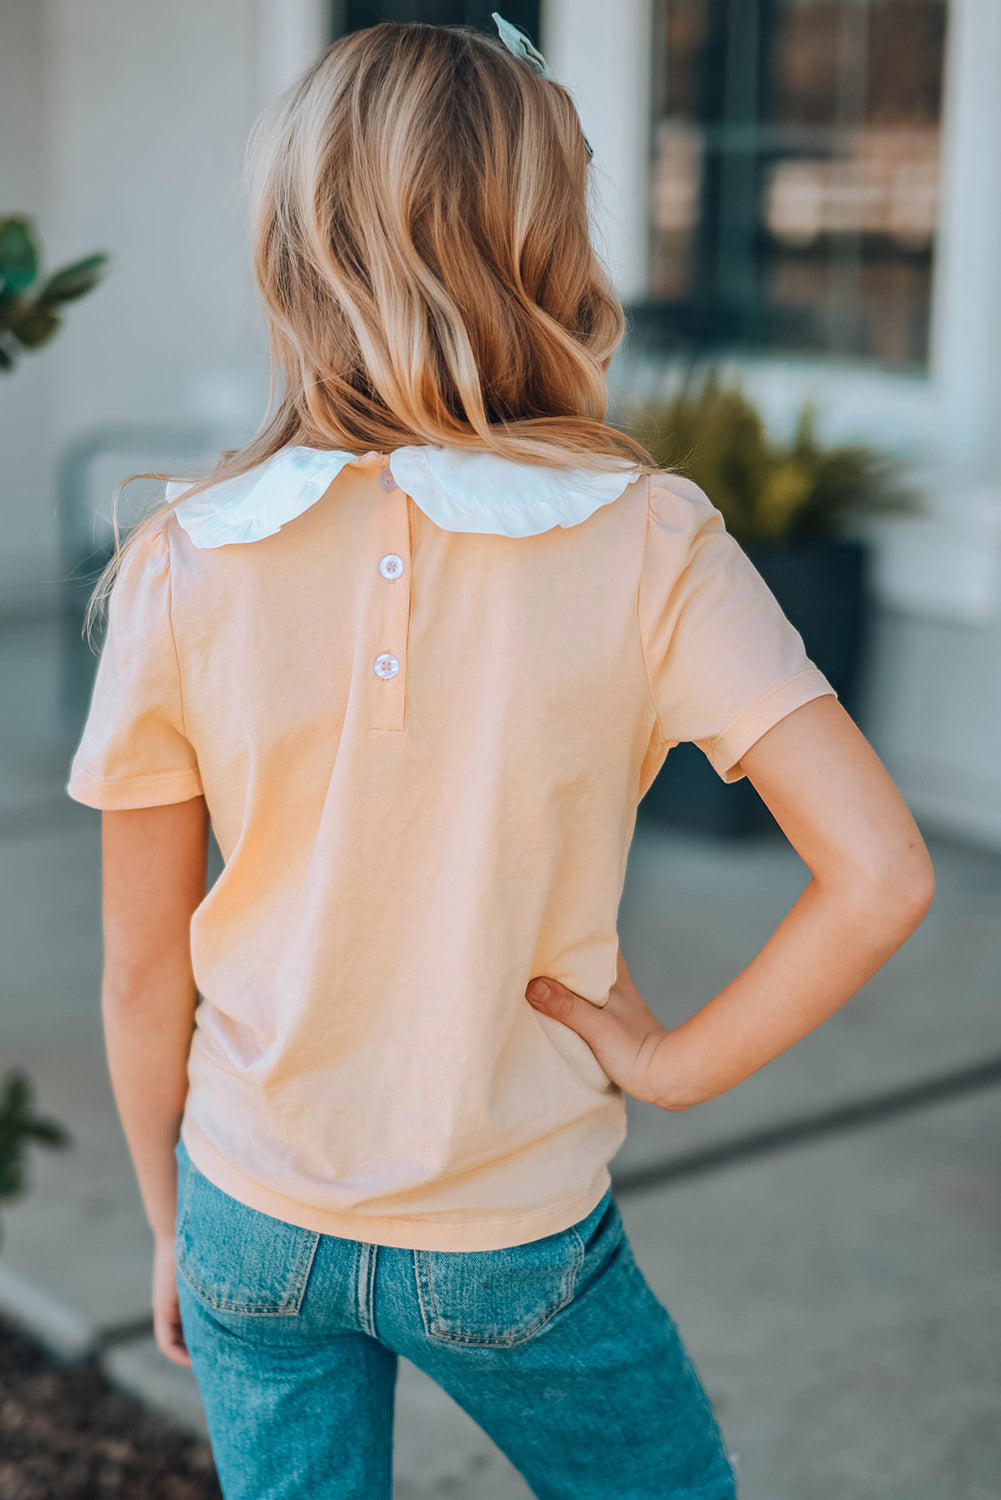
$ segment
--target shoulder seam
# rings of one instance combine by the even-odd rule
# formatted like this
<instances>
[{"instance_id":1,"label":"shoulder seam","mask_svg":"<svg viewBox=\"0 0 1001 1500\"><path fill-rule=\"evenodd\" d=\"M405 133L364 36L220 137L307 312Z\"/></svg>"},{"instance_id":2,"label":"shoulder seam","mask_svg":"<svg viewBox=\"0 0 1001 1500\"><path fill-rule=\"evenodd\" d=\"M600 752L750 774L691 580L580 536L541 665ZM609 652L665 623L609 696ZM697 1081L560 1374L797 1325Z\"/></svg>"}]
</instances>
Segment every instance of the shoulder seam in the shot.
<instances>
[{"instance_id":1,"label":"shoulder seam","mask_svg":"<svg viewBox=\"0 0 1001 1500\"><path fill-rule=\"evenodd\" d=\"M643 543L641 552L636 595L636 619L641 657L648 694L658 732L662 741L666 741L666 737L660 717L650 677L645 648L641 609L642 586L646 560L647 540L652 509L651 494L652 474L648 474L644 518Z\"/></svg>"},{"instance_id":2,"label":"shoulder seam","mask_svg":"<svg viewBox=\"0 0 1001 1500\"><path fill-rule=\"evenodd\" d=\"M173 619L173 585L172 552L169 535L169 523L173 512L168 512L159 530L166 554L167 572L167 620L176 674L181 734L187 739L187 734L183 694L183 685L176 636Z\"/></svg>"}]
</instances>

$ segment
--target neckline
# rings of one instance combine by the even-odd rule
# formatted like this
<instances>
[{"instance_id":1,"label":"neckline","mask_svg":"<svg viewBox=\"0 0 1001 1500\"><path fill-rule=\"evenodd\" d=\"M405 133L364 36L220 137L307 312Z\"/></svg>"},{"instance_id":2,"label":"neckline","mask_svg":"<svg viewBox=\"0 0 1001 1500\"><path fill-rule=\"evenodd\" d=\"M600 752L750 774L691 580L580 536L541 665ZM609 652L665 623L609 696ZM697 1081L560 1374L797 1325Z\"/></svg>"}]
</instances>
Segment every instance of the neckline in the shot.
<instances>
[{"instance_id":1,"label":"neckline","mask_svg":"<svg viewBox=\"0 0 1001 1500\"><path fill-rule=\"evenodd\" d=\"M443 530L521 537L581 524L600 508L614 501L639 477L638 467L624 459L605 470L525 464L484 450L465 450L426 444L399 447L386 454L371 450L361 456L342 450L290 445L246 472L178 502L173 514L196 546L207 548L256 541L273 534L319 501L345 467L389 468L397 486L432 521ZM167 485L167 499L176 499L188 487L181 481Z\"/></svg>"}]
</instances>

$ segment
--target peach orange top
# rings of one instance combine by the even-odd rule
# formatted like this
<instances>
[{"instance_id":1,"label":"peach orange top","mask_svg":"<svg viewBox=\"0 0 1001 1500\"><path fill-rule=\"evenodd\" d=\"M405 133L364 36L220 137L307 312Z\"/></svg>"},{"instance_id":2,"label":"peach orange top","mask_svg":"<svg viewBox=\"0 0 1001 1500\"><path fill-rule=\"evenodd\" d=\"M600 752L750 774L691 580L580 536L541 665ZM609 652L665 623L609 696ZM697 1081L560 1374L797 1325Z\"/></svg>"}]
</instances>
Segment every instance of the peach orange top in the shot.
<instances>
[{"instance_id":1,"label":"peach orange top","mask_svg":"<svg viewBox=\"0 0 1001 1500\"><path fill-rule=\"evenodd\" d=\"M638 804L675 743L694 740L724 782L741 777L740 756L783 715L833 689L706 495L686 478L531 467L483 453L419 447L366 456L288 448L247 475L185 499L128 554L111 596L108 627L85 726L69 772L68 795L96 809L136 808L204 796L225 866L190 921L191 959L199 994L181 1133L193 1162L231 1197L296 1225L380 1244L428 1249L495 1250L565 1229L598 1204L625 1131L624 1099L581 1038L524 1001L529 978L549 974L600 1006L616 976L618 909Z\"/></svg>"}]
</instances>

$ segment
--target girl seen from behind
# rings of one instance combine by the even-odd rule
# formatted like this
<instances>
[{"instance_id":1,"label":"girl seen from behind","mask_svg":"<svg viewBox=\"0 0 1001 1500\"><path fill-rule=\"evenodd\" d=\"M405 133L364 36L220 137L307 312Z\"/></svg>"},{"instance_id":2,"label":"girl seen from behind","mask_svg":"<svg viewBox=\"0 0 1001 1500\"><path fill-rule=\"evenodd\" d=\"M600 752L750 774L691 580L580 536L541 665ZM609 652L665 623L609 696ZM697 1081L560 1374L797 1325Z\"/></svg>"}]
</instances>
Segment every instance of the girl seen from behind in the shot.
<instances>
[{"instance_id":1,"label":"girl seen from behind","mask_svg":"<svg viewBox=\"0 0 1001 1500\"><path fill-rule=\"evenodd\" d=\"M102 812L105 958L102 1005L111 1078L155 1242L153 1302L159 1348L196 1373L224 1495L377 1499L391 1493L393 1393L400 1354L427 1372L492 1436L543 1500L726 1500L737 1493L733 1456L676 1324L638 1269L610 1188L608 1164L624 1139L626 1092L673 1112L719 1096L810 1032L854 994L919 925L932 895L928 851L894 784L706 495L605 422L607 365L624 332L623 310L589 242L589 148L570 97L519 34L498 18L501 40L465 27L383 24L338 40L263 116L250 150L251 237L275 374L273 409L252 441L198 480L177 480L108 566L91 603L110 595L107 634L67 793ZM677 742L695 741L727 783L747 774L812 872L807 888L748 967L678 1028L662 1028L631 982L615 926L638 804ZM209 826L225 867L205 893Z\"/></svg>"}]
</instances>

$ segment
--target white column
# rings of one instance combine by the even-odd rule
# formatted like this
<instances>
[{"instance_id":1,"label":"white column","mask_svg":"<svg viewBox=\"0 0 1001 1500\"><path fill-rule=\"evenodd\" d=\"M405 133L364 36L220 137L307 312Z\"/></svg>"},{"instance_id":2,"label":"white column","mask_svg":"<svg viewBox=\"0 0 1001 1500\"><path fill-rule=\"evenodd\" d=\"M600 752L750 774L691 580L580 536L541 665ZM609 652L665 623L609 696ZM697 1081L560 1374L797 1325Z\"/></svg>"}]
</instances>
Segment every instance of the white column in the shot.
<instances>
[{"instance_id":1,"label":"white column","mask_svg":"<svg viewBox=\"0 0 1001 1500\"><path fill-rule=\"evenodd\" d=\"M596 151L590 169L595 179L595 245L608 267L619 295L627 298L647 294L648 176L651 145L651 47L653 27L653 0L543 0L540 46L558 79L572 93L585 133Z\"/></svg>"},{"instance_id":2,"label":"white column","mask_svg":"<svg viewBox=\"0 0 1001 1500\"><path fill-rule=\"evenodd\" d=\"M288 85L332 40L330 25L333 8L328 0L255 0L257 37L256 108L261 109Z\"/></svg>"},{"instance_id":3,"label":"white column","mask_svg":"<svg viewBox=\"0 0 1001 1500\"><path fill-rule=\"evenodd\" d=\"M969 482L1001 481L1001 4L996 0L952 0L949 8L941 169L941 204L933 294L931 373L941 390L942 450L947 459Z\"/></svg>"}]
</instances>

